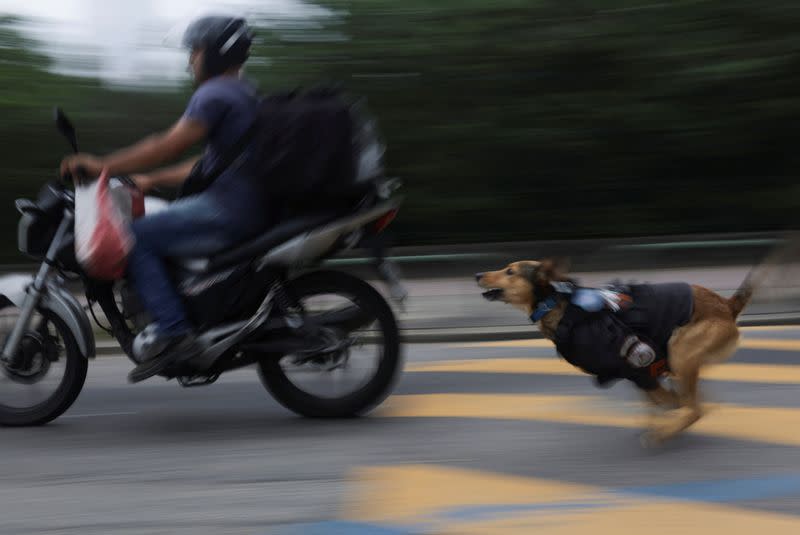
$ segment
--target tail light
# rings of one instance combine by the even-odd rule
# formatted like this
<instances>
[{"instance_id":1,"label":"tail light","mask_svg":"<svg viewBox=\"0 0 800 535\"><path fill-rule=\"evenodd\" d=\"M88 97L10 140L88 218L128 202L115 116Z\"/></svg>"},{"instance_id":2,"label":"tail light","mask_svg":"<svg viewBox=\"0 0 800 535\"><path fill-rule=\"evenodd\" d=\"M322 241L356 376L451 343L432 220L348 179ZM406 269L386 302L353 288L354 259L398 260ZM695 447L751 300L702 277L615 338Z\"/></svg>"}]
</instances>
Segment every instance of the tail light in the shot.
<instances>
[{"instance_id":1,"label":"tail light","mask_svg":"<svg viewBox=\"0 0 800 535\"><path fill-rule=\"evenodd\" d=\"M398 209L392 209L387 212L374 222L373 228L376 233L380 233L388 227L395 218L398 212Z\"/></svg>"}]
</instances>

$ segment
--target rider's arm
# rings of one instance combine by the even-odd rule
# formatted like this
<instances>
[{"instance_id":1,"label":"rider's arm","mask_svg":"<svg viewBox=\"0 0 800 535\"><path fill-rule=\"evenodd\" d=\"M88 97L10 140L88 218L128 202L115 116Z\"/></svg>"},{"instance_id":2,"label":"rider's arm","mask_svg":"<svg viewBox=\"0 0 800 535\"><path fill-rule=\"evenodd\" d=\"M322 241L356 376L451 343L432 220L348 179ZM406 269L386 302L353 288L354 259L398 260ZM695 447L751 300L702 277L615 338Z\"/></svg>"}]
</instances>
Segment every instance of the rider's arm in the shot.
<instances>
[{"instance_id":1,"label":"rider's arm","mask_svg":"<svg viewBox=\"0 0 800 535\"><path fill-rule=\"evenodd\" d=\"M102 162L112 176L130 174L145 169L152 168L174 159L193 145L205 139L208 129L202 122L183 117L168 131L150 136L131 146L113 153L103 158Z\"/></svg>"},{"instance_id":2,"label":"rider's arm","mask_svg":"<svg viewBox=\"0 0 800 535\"><path fill-rule=\"evenodd\" d=\"M134 175L132 177L140 189L145 192L156 187L176 187L181 185L186 179L194 166L200 158L200 156L196 156L177 165L157 170L146 174Z\"/></svg>"}]
</instances>

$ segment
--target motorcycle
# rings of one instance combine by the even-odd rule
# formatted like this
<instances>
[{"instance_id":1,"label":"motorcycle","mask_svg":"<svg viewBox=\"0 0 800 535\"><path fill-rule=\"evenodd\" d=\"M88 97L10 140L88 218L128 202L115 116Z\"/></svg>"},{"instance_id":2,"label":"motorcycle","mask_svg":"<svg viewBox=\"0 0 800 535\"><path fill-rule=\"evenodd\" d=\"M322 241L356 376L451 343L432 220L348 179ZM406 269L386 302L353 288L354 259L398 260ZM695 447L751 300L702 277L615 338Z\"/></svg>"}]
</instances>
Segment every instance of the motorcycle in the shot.
<instances>
[{"instance_id":1,"label":"motorcycle","mask_svg":"<svg viewBox=\"0 0 800 535\"><path fill-rule=\"evenodd\" d=\"M393 265L386 259L383 232L396 215L402 200L396 196L397 180L380 175L353 205L298 214L250 241L209 258L170 258L169 269L203 349L199 355L161 374L168 380L174 379L185 388L212 384L225 372L255 364L264 387L287 409L306 417L348 417L363 414L381 403L389 394L402 368L401 342L393 309L375 287L352 274L320 268L320 263L341 251L358 247L371 247L377 272L390 289L393 300L401 303L406 294ZM119 344L122 351L135 363L153 340L150 321L127 280L103 281L90 278L76 261L74 238L75 196L69 180L63 178L44 185L35 201L20 198L15 205L21 216L18 226L19 251L41 262L35 276L14 274L0 277L0 425L21 426L46 424L64 413L75 402L85 382L89 360L96 356L96 339L88 315ZM61 110L56 110L57 128L78 152L75 128ZM87 299L83 306L69 289L70 285L81 288ZM95 309L98 305L106 321L99 320Z\"/></svg>"}]
</instances>

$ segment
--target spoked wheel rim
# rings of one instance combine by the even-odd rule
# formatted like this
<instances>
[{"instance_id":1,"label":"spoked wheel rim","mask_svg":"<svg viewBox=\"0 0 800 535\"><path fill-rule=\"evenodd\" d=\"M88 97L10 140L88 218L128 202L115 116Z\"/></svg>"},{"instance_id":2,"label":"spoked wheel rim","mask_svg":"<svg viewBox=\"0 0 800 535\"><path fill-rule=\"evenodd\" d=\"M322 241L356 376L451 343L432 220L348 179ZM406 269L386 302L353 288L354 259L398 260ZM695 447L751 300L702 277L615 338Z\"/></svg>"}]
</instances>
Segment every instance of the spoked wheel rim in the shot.
<instances>
[{"instance_id":1,"label":"spoked wheel rim","mask_svg":"<svg viewBox=\"0 0 800 535\"><path fill-rule=\"evenodd\" d=\"M36 312L31 320L29 329L25 332L19 349L20 357L16 367L11 367L8 362L0 361L0 408L10 411L29 411L45 404L55 396L67 377L67 361L65 357L65 343L62 335L50 319ZM0 310L0 340L3 347L18 316L19 310L13 307Z\"/></svg>"},{"instance_id":2,"label":"spoked wheel rim","mask_svg":"<svg viewBox=\"0 0 800 535\"><path fill-rule=\"evenodd\" d=\"M361 314L362 320L354 322L359 326L353 330L353 322L324 323L320 330L321 347L325 346L325 351L315 353L289 354L280 358L280 366L289 382L303 392L320 399L339 399L357 392L372 381L380 366L385 352L383 335L377 318L369 318L370 311L364 309L358 298L343 292L328 292L298 298L298 303L308 321L315 323L340 312Z\"/></svg>"}]
</instances>

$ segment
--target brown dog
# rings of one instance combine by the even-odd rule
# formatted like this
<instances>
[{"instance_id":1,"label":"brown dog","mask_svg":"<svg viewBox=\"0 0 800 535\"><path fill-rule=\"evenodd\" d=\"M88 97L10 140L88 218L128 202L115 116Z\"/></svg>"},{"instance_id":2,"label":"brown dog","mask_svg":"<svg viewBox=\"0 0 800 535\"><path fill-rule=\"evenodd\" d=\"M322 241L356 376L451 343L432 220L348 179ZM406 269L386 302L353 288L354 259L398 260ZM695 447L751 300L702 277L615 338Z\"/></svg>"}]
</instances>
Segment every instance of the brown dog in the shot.
<instances>
[{"instance_id":1,"label":"brown dog","mask_svg":"<svg viewBox=\"0 0 800 535\"><path fill-rule=\"evenodd\" d=\"M652 421L643 438L644 444L656 444L676 435L696 422L703 414L698 393L698 378L703 366L728 359L735 351L739 337L736 319L750 299L754 288L752 277L748 276L733 296L727 299L704 287L692 285L693 306L689 322L671 331L668 342L667 356L671 377L675 380L677 393L660 386L645 393L653 405L665 409L672 409ZM501 270L476 275L479 286L488 290L483 297L514 305L530 316L537 307L537 302L557 292L551 283L569 280L564 268L550 259L541 261L522 261L513 263ZM555 341L556 331L567 307L567 300L561 300L538 321L541 331L546 338Z\"/></svg>"}]
</instances>

